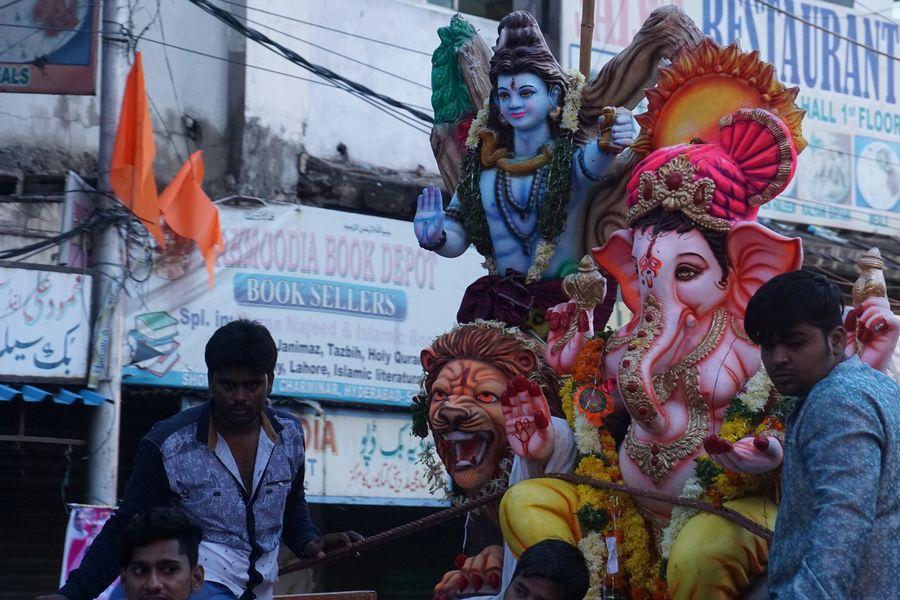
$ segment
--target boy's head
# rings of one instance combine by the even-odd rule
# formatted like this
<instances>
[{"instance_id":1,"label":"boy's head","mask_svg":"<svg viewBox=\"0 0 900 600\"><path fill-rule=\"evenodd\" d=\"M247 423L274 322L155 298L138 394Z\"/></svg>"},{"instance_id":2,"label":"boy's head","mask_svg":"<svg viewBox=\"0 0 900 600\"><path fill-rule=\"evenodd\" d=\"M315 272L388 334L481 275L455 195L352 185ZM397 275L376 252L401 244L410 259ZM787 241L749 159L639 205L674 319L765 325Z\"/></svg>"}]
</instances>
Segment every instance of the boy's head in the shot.
<instances>
[{"instance_id":1,"label":"boy's head","mask_svg":"<svg viewBox=\"0 0 900 600\"><path fill-rule=\"evenodd\" d=\"M555 539L546 539L528 548L519 559L511 581L504 595L504 600L582 600L589 589L589 572L581 551L576 547L564 541Z\"/></svg>"},{"instance_id":2,"label":"boy's head","mask_svg":"<svg viewBox=\"0 0 900 600\"><path fill-rule=\"evenodd\" d=\"M146 598L156 600L187 600L192 592L199 590L204 578L203 567L198 564L199 547L202 537L202 530L190 521L184 513L173 508L159 507L135 516L122 531L119 538L120 554L121 580L128 600L142 600Z\"/></svg>"},{"instance_id":3,"label":"boy's head","mask_svg":"<svg viewBox=\"0 0 900 600\"><path fill-rule=\"evenodd\" d=\"M833 367L844 358L845 334L842 318L843 305L839 288L823 276L803 271L793 271L776 276L760 287L748 303L745 315L745 329L752 341L761 347L761 357L766 370L777 390L782 394L800 396L805 395L820 380L827 376Z\"/></svg>"},{"instance_id":4,"label":"boy's head","mask_svg":"<svg viewBox=\"0 0 900 600\"><path fill-rule=\"evenodd\" d=\"M210 338L206 346L205 357L208 373L209 388L213 396L214 410L217 423L235 427L255 425L273 385L277 351L276 345L269 331L261 324L255 321L239 319L222 326Z\"/></svg>"}]
</instances>

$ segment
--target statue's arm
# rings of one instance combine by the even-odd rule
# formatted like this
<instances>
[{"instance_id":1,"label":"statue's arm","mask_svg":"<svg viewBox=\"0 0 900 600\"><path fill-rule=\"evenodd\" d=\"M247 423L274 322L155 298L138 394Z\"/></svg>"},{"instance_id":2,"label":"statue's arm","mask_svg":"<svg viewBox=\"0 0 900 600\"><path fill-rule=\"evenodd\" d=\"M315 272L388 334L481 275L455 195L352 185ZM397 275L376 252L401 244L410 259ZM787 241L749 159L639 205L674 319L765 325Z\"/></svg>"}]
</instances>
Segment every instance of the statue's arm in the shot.
<instances>
[{"instance_id":1,"label":"statue's arm","mask_svg":"<svg viewBox=\"0 0 900 600\"><path fill-rule=\"evenodd\" d=\"M454 193L446 212L446 217L444 223L444 227L447 237L447 242L438 254L447 257L456 257L461 255L468 249L470 242L460 221L460 203L457 194Z\"/></svg>"},{"instance_id":2,"label":"statue's arm","mask_svg":"<svg viewBox=\"0 0 900 600\"><path fill-rule=\"evenodd\" d=\"M459 256L465 252L470 242L459 220L460 203L455 193L446 211L444 210L440 189L429 184L418 197L416 214L414 218L414 231L420 246L426 250L430 250L442 256L450 258Z\"/></svg>"},{"instance_id":3,"label":"statue's arm","mask_svg":"<svg viewBox=\"0 0 900 600\"><path fill-rule=\"evenodd\" d=\"M615 109L615 115L601 115L598 120L598 135L590 139L575 152L573 169L577 178L587 182L597 182L611 171L616 155L620 153L634 142L636 126L630 110L620 107Z\"/></svg>"}]
</instances>

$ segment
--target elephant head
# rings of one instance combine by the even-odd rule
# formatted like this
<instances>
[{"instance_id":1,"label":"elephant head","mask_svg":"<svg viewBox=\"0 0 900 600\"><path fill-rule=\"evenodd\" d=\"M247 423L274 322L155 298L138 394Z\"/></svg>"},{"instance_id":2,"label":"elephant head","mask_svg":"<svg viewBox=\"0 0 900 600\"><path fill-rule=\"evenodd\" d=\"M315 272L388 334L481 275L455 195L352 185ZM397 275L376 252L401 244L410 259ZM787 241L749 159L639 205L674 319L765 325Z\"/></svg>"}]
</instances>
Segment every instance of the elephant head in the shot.
<instances>
[{"instance_id":1,"label":"elephant head","mask_svg":"<svg viewBox=\"0 0 900 600\"><path fill-rule=\"evenodd\" d=\"M663 403L654 384L654 376L685 355L684 336L694 326L711 327L715 319L732 319L731 327L742 329L744 311L751 296L765 281L779 273L800 268L802 261L801 240L786 238L755 222L757 207L785 188L797 157L780 120L760 110L745 110L723 119L722 134L718 144L689 144L658 150L642 161L629 185L629 208L627 218L631 228L614 233L604 246L593 251L596 262L619 282L624 302L635 315L626 332L633 337L619 364L619 390L628 405L639 413L633 415L649 429L658 430L667 426Z\"/></svg>"}]
</instances>

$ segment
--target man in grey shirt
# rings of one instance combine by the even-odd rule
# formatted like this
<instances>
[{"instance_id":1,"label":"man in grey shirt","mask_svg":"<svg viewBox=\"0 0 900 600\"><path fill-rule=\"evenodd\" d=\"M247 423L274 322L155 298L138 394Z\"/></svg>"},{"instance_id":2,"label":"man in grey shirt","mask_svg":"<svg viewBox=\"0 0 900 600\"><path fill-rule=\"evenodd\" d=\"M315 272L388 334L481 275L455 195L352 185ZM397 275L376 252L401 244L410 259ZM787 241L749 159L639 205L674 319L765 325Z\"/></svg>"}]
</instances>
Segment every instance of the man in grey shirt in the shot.
<instances>
[{"instance_id":1,"label":"man in grey shirt","mask_svg":"<svg viewBox=\"0 0 900 600\"><path fill-rule=\"evenodd\" d=\"M778 392L801 400L787 421L782 478L782 494L769 561L769 590L773 598L809 599L843 599L896 598L900 571L900 465L900 387L891 378L863 363L857 355L846 356L841 296L837 286L821 276L798 270L777 276L761 287L748 304L744 327L753 341L761 346L762 361ZM857 339L869 341L876 336L897 343L897 318L887 310L869 310L872 303L862 306Z\"/></svg>"}]
</instances>

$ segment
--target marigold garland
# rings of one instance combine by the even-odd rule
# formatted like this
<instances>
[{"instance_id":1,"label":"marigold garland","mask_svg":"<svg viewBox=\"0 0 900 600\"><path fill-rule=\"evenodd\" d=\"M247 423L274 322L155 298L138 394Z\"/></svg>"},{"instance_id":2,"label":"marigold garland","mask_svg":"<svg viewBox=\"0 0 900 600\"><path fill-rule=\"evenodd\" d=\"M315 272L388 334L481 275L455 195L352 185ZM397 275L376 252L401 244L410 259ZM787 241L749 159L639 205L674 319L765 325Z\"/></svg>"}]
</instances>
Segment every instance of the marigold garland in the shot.
<instances>
[{"instance_id":1,"label":"marigold garland","mask_svg":"<svg viewBox=\"0 0 900 600\"><path fill-rule=\"evenodd\" d=\"M637 509L630 496L602 491L583 484L575 487L579 498L578 517L582 535L581 547L591 570L591 582L588 597L598 597L603 591L624 597L649 599L668 598L668 592L664 577L671 548L684 525L697 511L675 506L668 525L663 531L657 554L649 524ZM589 419L576 400L577 394L592 386L600 392L603 386L603 351L609 332L604 332L603 336L590 340L579 356L571 376L562 387L563 409L574 432L579 458L575 473L604 481L622 482L615 442L603 420ZM732 442L764 432L783 431L783 422L793 406L793 399L778 397L763 370L748 381L744 392L733 400L725 415L719 435ZM773 474L758 476L726 471L705 455L697 460L696 475L687 481L681 493L683 497L698 498L719 506L723 502L771 488ZM606 573L608 555L605 539L614 536L617 541L620 572L614 575Z\"/></svg>"}]
</instances>

